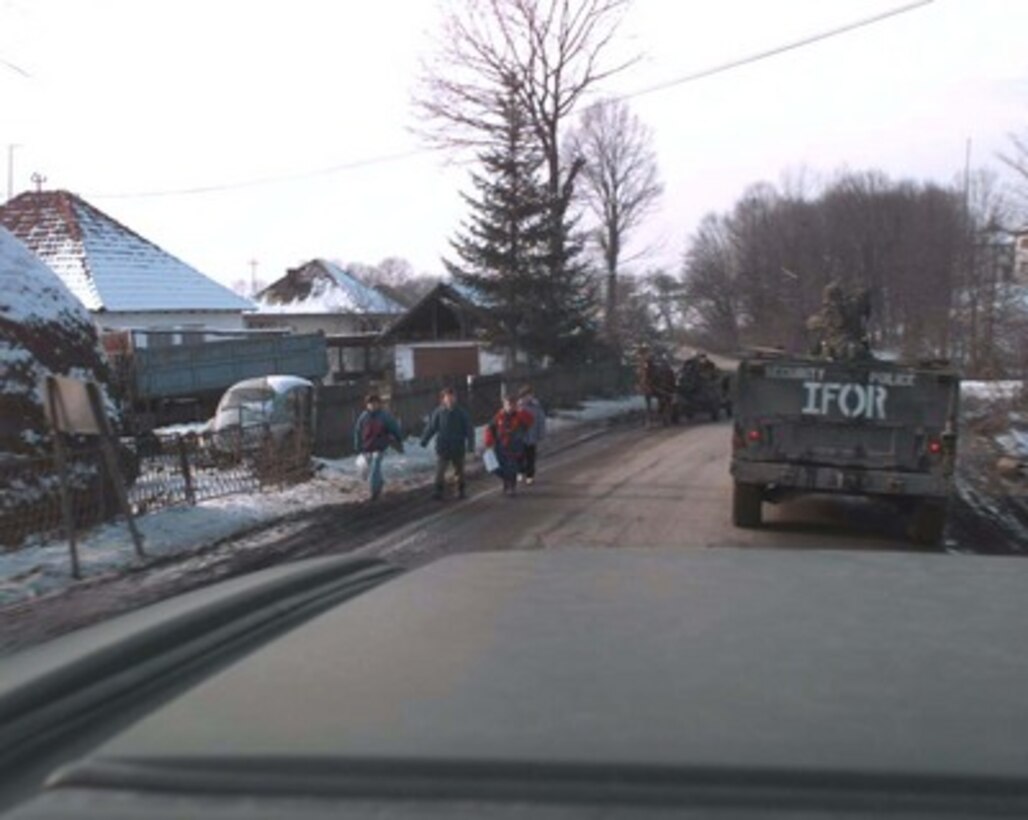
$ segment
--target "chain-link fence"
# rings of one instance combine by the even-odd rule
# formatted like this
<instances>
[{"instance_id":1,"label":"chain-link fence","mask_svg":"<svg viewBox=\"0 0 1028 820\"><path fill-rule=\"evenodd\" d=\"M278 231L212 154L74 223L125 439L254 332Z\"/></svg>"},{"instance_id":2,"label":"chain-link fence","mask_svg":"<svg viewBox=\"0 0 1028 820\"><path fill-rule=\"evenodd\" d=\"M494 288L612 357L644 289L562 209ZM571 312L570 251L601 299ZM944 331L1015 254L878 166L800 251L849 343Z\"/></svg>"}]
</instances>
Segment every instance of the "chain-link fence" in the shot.
<instances>
[{"instance_id":1,"label":"chain-link fence","mask_svg":"<svg viewBox=\"0 0 1028 820\"><path fill-rule=\"evenodd\" d=\"M118 445L118 460L126 484L129 503L135 514L241 493L246 493L302 481L311 475L311 436L305 431L293 430L279 436L268 425L256 425L219 432L123 440ZM0 548L15 549L33 535L52 536L63 532L62 476L54 456L0 460ZM78 531L114 518L120 508L99 446L80 446L69 449L64 482L70 502L71 520Z\"/></svg>"}]
</instances>

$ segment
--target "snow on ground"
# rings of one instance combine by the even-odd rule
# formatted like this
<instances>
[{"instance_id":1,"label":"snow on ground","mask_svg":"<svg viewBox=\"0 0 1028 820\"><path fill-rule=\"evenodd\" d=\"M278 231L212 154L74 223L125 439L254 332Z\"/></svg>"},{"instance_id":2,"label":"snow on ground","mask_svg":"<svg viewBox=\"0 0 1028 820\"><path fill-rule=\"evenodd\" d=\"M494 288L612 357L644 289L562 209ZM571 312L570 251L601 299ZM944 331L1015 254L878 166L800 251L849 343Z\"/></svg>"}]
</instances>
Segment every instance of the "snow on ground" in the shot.
<instances>
[{"instance_id":1,"label":"snow on ground","mask_svg":"<svg viewBox=\"0 0 1028 820\"><path fill-rule=\"evenodd\" d=\"M309 482L283 490L234 495L202 502L195 506L167 508L137 517L137 524L144 538L145 558L137 558L125 523L119 520L92 530L79 540L79 554L83 578L92 579L173 555L183 555L287 515L333 503L364 492L354 457L335 459L315 459L315 476ZM17 551L0 553L0 606L52 592L72 584L68 543L62 539L47 542L39 540ZM418 484L429 479L435 468L434 442L424 449L416 438L407 438L403 454L390 451L382 464L386 482ZM557 411L548 418L548 433L568 431L584 424L618 416L644 408L641 396L620 399L584 401L580 409ZM476 429L477 448L483 447L484 426Z\"/></svg>"},{"instance_id":2,"label":"snow on ground","mask_svg":"<svg viewBox=\"0 0 1028 820\"><path fill-rule=\"evenodd\" d=\"M583 402L581 408L576 410L560 410L547 419L547 429L551 432L573 426L583 422L595 421L645 409L645 399L638 394L616 399L603 399L587 400Z\"/></svg>"},{"instance_id":3,"label":"snow on ground","mask_svg":"<svg viewBox=\"0 0 1028 820\"><path fill-rule=\"evenodd\" d=\"M1016 414L1011 414L1011 429L1006 433L996 436L995 441L1006 454L1019 459L1028 460L1028 419Z\"/></svg>"},{"instance_id":4,"label":"snow on ground","mask_svg":"<svg viewBox=\"0 0 1028 820\"><path fill-rule=\"evenodd\" d=\"M961 517L972 539L982 539L984 543L1008 543L1012 552L1024 554L1028 549L1028 413L1028 398L1022 381L962 382L962 438L956 485L958 500L974 515Z\"/></svg>"},{"instance_id":5,"label":"snow on ground","mask_svg":"<svg viewBox=\"0 0 1028 820\"><path fill-rule=\"evenodd\" d=\"M1028 459L1028 415L1024 411L1025 382L1021 380L1005 380L1001 381L966 381L961 383L961 391L965 421L971 422L974 429L990 437L1005 455L1020 460Z\"/></svg>"},{"instance_id":6,"label":"snow on ground","mask_svg":"<svg viewBox=\"0 0 1028 820\"><path fill-rule=\"evenodd\" d=\"M978 399L986 401L1012 400L1024 391L1026 382L1019 380L1002 380L998 381L961 381L961 397L966 398Z\"/></svg>"},{"instance_id":7,"label":"snow on ground","mask_svg":"<svg viewBox=\"0 0 1028 820\"><path fill-rule=\"evenodd\" d=\"M168 425L154 429L153 433L160 438L179 436L195 435L200 436L210 431L210 420L200 422L193 422Z\"/></svg>"}]
</instances>

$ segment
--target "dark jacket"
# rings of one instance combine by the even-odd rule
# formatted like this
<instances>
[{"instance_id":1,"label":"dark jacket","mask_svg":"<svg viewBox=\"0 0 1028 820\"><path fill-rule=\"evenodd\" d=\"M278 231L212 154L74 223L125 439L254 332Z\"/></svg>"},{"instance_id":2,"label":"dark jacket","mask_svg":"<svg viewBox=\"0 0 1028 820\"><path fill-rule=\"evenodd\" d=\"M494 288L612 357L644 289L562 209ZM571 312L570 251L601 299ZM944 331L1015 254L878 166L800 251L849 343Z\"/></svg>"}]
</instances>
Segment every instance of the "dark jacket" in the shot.
<instances>
[{"instance_id":1,"label":"dark jacket","mask_svg":"<svg viewBox=\"0 0 1028 820\"><path fill-rule=\"evenodd\" d=\"M520 409L529 411L533 419L533 423L525 435L525 444L530 445L538 445L541 440L545 437L546 429L546 417L541 404L534 396L520 400L519 405Z\"/></svg>"},{"instance_id":2,"label":"dark jacket","mask_svg":"<svg viewBox=\"0 0 1028 820\"><path fill-rule=\"evenodd\" d=\"M475 445L475 432L468 413L461 407L455 405L451 410L444 405L440 405L433 410L421 439L422 446L426 446L434 435L436 439L436 453L440 456L450 458L460 456L468 452L473 452Z\"/></svg>"},{"instance_id":3,"label":"dark jacket","mask_svg":"<svg viewBox=\"0 0 1028 820\"><path fill-rule=\"evenodd\" d=\"M395 443L398 449L402 449L402 437L399 425L393 417L384 410L380 409L372 412L365 410L358 419L354 429L354 449L358 452L377 452L384 451L391 443Z\"/></svg>"}]
</instances>

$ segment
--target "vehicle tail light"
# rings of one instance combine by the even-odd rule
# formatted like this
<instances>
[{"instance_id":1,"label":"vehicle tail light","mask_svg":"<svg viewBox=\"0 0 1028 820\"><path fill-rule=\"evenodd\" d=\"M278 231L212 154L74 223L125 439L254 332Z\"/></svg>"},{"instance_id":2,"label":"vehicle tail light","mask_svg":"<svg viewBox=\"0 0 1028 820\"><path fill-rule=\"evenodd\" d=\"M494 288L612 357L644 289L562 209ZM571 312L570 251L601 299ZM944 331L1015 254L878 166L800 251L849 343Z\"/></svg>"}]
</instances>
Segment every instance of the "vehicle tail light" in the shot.
<instances>
[{"instance_id":1,"label":"vehicle tail light","mask_svg":"<svg viewBox=\"0 0 1028 820\"><path fill-rule=\"evenodd\" d=\"M942 441L936 438L930 438L927 444L927 450L930 455L938 455L942 453L943 447Z\"/></svg>"},{"instance_id":2,"label":"vehicle tail light","mask_svg":"<svg viewBox=\"0 0 1028 820\"><path fill-rule=\"evenodd\" d=\"M759 429L753 428L748 431L746 435L747 441L751 444L757 444L761 442L763 438L761 431Z\"/></svg>"}]
</instances>

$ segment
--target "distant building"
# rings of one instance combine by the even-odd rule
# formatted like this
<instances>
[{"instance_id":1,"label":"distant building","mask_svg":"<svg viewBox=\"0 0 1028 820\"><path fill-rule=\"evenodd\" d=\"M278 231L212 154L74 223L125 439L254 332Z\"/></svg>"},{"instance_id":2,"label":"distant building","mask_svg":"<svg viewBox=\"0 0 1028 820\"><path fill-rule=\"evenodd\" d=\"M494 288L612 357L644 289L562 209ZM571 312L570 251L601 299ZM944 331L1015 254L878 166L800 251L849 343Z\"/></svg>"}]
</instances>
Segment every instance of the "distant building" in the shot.
<instances>
[{"instance_id":1,"label":"distant building","mask_svg":"<svg viewBox=\"0 0 1028 820\"><path fill-rule=\"evenodd\" d=\"M440 283L386 329L381 336L381 344L394 350L394 377L399 381L438 376L473 376L503 372L507 357L492 350L484 338L494 322L487 312L477 306L469 295L447 283Z\"/></svg>"},{"instance_id":2,"label":"distant building","mask_svg":"<svg viewBox=\"0 0 1028 820\"><path fill-rule=\"evenodd\" d=\"M1028 285L1028 226L1024 226L1019 231L1015 232L1015 244L1013 274L1013 279L1016 284L1024 285Z\"/></svg>"},{"instance_id":3,"label":"distant building","mask_svg":"<svg viewBox=\"0 0 1028 820\"><path fill-rule=\"evenodd\" d=\"M340 380L348 374L360 374L384 370L388 366L387 355L377 347L377 337L384 327L405 311L405 307L394 299L361 281L338 265L323 259L314 259L294 269L255 296L257 311L247 316L247 326L256 329L287 329L299 333L323 332L329 348L329 365L333 380Z\"/></svg>"},{"instance_id":4,"label":"distant building","mask_svg":"<svg viewBox=\"0 0 1028 820\"><path fill-rule=\"evenodd\" d=\"M142 337L137 343L153 345L203 341L205 331L236 331L244 328L243 313L254 308L252 303L173 256L72 193L61 190L22 193L0 207L0 222L58 275L71 292L80 300L100 327L114 329L138 329L163 332Z\"/></svg>"},{"instance_id":5,"label":"distant building","mask_svg":"<svg viewBox=\"0 0 1028 820\"><path fill-rule=\"evenodd\" d=\"M990 231L980 234L975 246L975 262L979 281L994 283L998 285L1013 283L1017 274L1018 247L1022 240L1006 231ZM1028 259L1028 245L1026 245L1025 259ZM1023 239L1028 240L1028 233Z\"/></svg>"}]
</instances>

